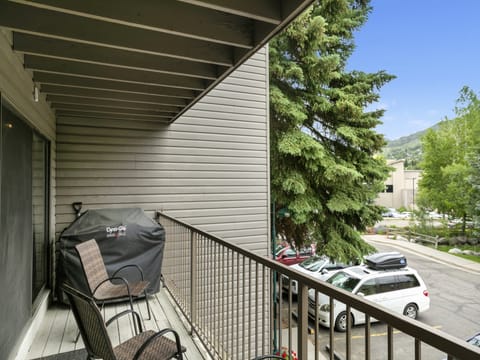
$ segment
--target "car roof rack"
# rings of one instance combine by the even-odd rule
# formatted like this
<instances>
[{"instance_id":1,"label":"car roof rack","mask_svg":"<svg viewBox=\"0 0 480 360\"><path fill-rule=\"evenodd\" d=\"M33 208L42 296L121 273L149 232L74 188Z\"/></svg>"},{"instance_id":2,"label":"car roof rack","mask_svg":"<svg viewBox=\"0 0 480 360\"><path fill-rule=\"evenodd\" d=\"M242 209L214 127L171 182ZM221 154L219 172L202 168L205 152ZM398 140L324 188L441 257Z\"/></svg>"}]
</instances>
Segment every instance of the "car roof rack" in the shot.
<instances>
[{"instance_id":1,"label":"car roof rack","mask_svg":"<svg viewBox=\"0 0 480 360\"><path fill-rule=\"evenodd\" d=\"M381 253L377 253L369 256L364 259L368 267L375 270L388 270L405 268L407 265L407 261L404 255L398 252L385 252Z\"/></svg>"}]
</instances>

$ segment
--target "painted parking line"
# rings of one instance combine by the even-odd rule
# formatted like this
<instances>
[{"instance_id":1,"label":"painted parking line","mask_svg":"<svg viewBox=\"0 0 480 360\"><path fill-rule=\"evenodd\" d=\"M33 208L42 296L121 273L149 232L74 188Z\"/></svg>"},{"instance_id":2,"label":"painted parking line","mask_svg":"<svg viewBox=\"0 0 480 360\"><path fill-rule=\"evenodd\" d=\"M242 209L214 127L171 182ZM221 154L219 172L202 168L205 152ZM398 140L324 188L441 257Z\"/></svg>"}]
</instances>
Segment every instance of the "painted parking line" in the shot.
<instances>
[{"instance_id":1,"label":"painted parking line","mask_svg":"<svg viewBox=\"0 0 480 360\"><path fill-rule=\"evenodd\" d=\"M389 334L386 332L382 332L378 333L372 333L371 332L370 337L381 337L386 336ZM355 335L351 337L352 340L359 339L363 339L366 337L363 335ZM394 334L402 334L403 332L398 330L394 330L393 333ZM440 325L436 325L438 326L431 326L436 329L440 329L443 327ZM337 340L335 341L344 339L346 337L337 337L333 339Z\"/></svg>"}]
</instances>

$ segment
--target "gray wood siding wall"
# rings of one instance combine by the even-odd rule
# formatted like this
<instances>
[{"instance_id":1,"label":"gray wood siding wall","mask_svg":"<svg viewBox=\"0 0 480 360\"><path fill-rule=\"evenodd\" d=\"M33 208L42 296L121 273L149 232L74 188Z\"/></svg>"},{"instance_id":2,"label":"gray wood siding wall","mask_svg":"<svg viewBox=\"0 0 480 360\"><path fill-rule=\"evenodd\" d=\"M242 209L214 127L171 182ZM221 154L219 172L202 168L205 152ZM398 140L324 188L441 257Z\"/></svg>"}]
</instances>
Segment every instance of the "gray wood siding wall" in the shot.
<instances>
[{"instance_id":1,"label":"gray wood siding wall","mask_svg":"<svg viewBox=\"0 0 480 360\"><path fill-rule=\"evenodd\" d=\"M56 161L55 157L56 151L55 143L56 135L56 125L55 116L49 105L45 100L45 95L40 94L39 102L33 102L33 86L32 73L24 69L23 62L23 57L17 54L12 51L12 32L2 29L0 32L0 94L28 124L49 141L50 147L50 177L49 181L50 185L50 242L54 242L55 216L54 210L55 202L55 173Z\"/></svg>"},{"instance_id":2,"label":"gray wood siding wall","mask_svg":"<svg viewBox=\"0 0 480 360\"><path fill-rule=\"evenodd\" d=\"M255 251L266 254L268 247L269 224L268 79L267 54L266 49L262 49L179 119L170 126L160 125L153 121L137 121L63 117L57 119L57 200L56 204L57 224L57 234L74 220L71 204L76 201L83 202L84 208L127 207L139 206L152 216L156 208L213 234Z\"/></svg>"},{"instance_id":3,"label":"gray wood siding wall","mask_svg":"<svg viewBox=\"0 0 480 360\"><path fill-rule=\"evenodd\" d=\"M33 97L33 87L32 74L23 68L23 57L11 51L13 45L11 32L4 30L0 30L0 91L2 95L29 124L50 141L55 140L55 121L54 114L45 100L45 96L41 94L38 102L34 102Z\"/></svg>"}]
</instances>

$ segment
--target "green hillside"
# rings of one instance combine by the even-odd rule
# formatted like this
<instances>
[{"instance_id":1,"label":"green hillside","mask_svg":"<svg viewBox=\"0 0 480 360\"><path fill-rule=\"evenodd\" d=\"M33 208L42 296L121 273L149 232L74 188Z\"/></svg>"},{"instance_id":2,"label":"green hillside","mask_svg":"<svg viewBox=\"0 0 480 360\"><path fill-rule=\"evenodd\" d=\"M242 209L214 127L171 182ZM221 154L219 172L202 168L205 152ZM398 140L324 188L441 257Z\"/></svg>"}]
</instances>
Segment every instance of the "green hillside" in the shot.
<instances>
[{"instance_id":1,"label":"green hillside","mask_svg":"<svg viewBox=\"0 0 480 360\"><path fill-rule=\"evenodd\" d=\"M405 159L405 169L419 169L419 163L422 159L421 138L429 129L426 129L398 139L394 140L387 141L387 144L384 148L383 155L388 159L393 159L397 160L401 159ZM435 128L438 126L436 124L431 128Z\"/></svg>"}]
</instances>

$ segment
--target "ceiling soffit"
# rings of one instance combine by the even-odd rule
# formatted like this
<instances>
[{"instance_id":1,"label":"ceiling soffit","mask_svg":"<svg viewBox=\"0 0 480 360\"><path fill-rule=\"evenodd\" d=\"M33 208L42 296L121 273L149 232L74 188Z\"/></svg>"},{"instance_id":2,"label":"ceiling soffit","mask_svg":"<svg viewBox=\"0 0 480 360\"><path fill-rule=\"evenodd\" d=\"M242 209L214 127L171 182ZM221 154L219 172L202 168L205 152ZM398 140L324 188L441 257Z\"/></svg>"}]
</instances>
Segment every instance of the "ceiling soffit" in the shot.
<instances>
[{"instance_id":1,"label":"ceiling soffit","mask_svg":"<svg viewBox=\"0 0 480 360\"><path fill-rule=\"evenodd\" d=\"M13 31L13 50L23 55L25 68L32 70L34 81L58 115L145 120L171 123L186 111L311 4L313 0L183 0L134 0L38 0L0 0L0 26Z\"/></svg>"}]
</instances>

